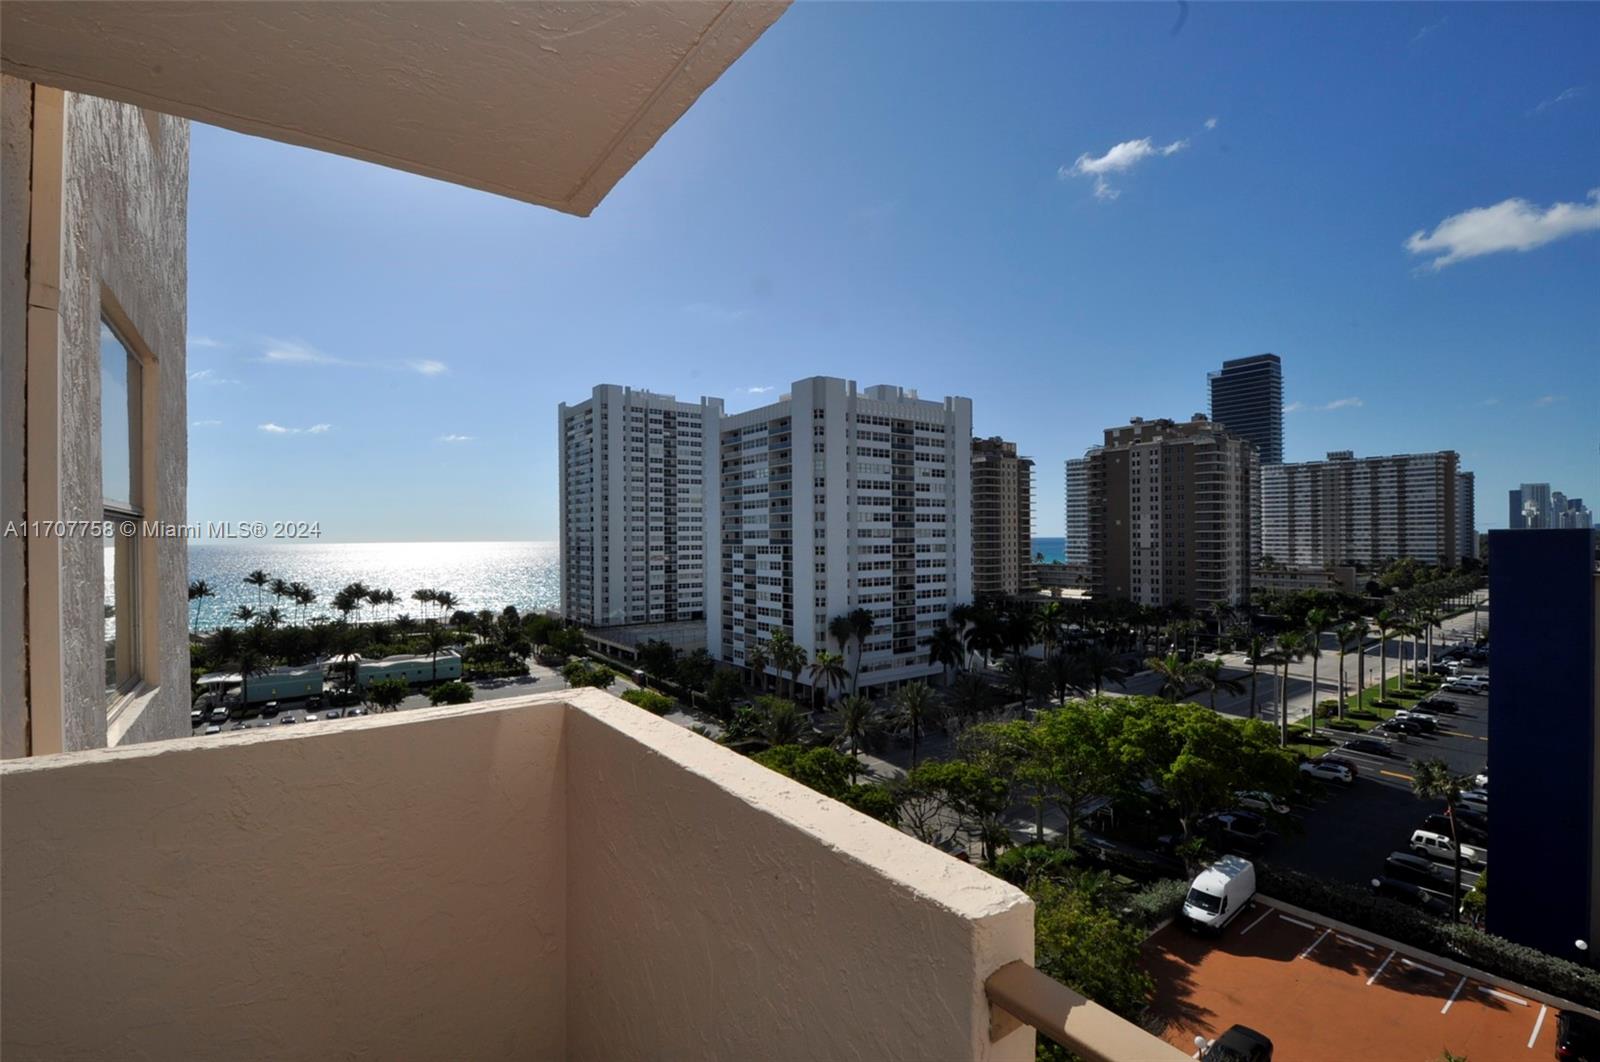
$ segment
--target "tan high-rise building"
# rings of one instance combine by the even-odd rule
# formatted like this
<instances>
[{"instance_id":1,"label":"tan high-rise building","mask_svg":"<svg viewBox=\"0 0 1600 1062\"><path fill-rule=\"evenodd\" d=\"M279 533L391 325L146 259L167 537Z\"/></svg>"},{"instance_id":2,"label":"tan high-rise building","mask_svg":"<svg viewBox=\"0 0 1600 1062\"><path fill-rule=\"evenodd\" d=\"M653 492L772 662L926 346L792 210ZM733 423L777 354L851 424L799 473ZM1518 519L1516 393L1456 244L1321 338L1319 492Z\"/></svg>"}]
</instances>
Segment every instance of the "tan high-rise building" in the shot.
<instances>
[{"instance_id":1,"label":"tan high-rise building","mask_svg":"<svg viewBox=\"0 0 1600 1062\"><path fill-rule=\"evenodd\" d=\"M1032 565L1032 459L1018 456L1016 444L994 437L972 441L972 501L973 591L980 595L1010 595L1030 591L1037 587Z\"/></svg>"},{"instance_id":2,"label":"tan high-rise building","mask_svg":"<svg viewBox=\"0 0 1600 1062\"><path fill-rule=\"evenodd\" d=\"M1181 603L1197 610L1218 603L1236 604L1249 598L1251 483L1257 460L1254 446L1198 413L1188 422L1134 418L1129 425L1105 430L1105 446L1088 454L1089 544L1091 582L1095 596L1154 606Z\"/></svg>"}]
</instances>

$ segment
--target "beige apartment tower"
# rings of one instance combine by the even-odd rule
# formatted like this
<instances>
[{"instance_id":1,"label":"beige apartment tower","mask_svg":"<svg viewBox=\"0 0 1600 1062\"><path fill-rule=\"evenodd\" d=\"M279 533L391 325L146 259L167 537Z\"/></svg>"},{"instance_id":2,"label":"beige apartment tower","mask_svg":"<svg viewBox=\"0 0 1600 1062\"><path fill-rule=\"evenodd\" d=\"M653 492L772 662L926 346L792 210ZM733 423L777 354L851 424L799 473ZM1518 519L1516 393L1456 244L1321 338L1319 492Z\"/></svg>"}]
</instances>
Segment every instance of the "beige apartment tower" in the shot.
<instances>
[{"instance_id":1,"label":"beige apartment tower","mask_svg":"<svg viewBox=\"0 0 1600 1062\"><path fill-rule=\"evenodd\" d=\"M1016 444L996 437L972 440L972 500L973 590L976 595L1012 595L1033 591L1037 587L1032 560L1032 491L1033 460L1018 456Z\"/></svg>"},{"instance_id":2,"label":"beige apartment tower","mask_svg":"<svg viewBox=\"0 0 1600 1062\"><path fill-rule=\"evenodd\" d=\"M1257 462L1255 446L1198 413L1188 422L1134 418L1128 425L1106 430L1104 446L1087 454L1088 470L1090 579L1098 598L1128 600L1147 606L1182 604L1194 609L1246 601L1249 593L1251 485Z\"/></svg>"}]
</instances>

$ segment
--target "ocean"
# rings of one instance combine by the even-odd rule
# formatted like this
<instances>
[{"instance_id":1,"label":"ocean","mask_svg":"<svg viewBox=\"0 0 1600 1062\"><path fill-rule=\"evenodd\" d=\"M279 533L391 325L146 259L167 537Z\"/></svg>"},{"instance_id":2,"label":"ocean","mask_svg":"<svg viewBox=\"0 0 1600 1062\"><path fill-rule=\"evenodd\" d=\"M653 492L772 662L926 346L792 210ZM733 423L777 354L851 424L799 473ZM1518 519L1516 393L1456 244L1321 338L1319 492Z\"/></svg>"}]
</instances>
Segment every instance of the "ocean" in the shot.
<instances>
[{"instance_id":1,"label":"ocean","mask_svg":"<svg viewBox=\"0 0 1600 1062\"><path fill-rule=\"evenodd\" d=\"M265 608L277 603L291 619L300 614L289 602L275 602L269 592L243 583L244 577L257 568L289 582L300 581L318 592L319 600L305 615L331 614L331 598L341 588L358 580L373 589L391 589L400 600L392 609L379 609L377 615L384 618L404 612L419 617L423 608L409 596L417 588L445 589L456 595L462 609L499 611L509 604L521 610L560 608L559 543L534 542L300 543L189 543L189 579L206 581L215 595L200 602L198 628L206 631L228 624L240 605ZM1034 538L1033 549L1048 561L1062 559L1063 538Z\"/></svg>"},{"instance_id":2,"label":"ocean","mask_svg":"<svg viewBox=\"0 0 1600 1062\"><path fill-rule=\"evenodd\" d=\"M547 542L286 543L232 543L192 542L189 546L189 579L206 581L216 596L199 602L199 628L205 630L225 625L240 605L258 606L257 590L241 580L258 567L272 576L303 583L318 592L319 600L305 615L332 614L331 597L346 585L359 581L373 589L391 589L399 599L394 607L376 610L380 618L405 612L420 617L424 608L409 597L416 588L450 590L459 600L459 608L475 611L515 605L519 610L560 608L559 543ZM259 594L260 608L278 604L289 618L297 618L297 612L289 602L276 602L265 588Z\"/></svg>"},{"instance_id":3,"label":"ocean","mask_svg":"<svg viewBox=\"0 0 1600 1062\"><path fill-rule=\"evenodd\" d=\"M1049 563L1057 563L1064 562L1065 541L1064 537L1034 537L1032 541L1032 548L1036 556L1042 555L1044 562Z\"/></svg>"}]
</instances>

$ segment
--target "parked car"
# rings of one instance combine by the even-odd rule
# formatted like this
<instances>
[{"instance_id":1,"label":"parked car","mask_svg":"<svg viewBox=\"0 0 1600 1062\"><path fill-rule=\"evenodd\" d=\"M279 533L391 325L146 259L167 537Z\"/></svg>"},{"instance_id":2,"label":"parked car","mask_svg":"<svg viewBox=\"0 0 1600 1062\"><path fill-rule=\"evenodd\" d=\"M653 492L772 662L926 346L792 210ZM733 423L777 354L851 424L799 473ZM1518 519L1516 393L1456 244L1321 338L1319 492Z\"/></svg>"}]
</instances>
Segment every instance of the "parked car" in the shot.
<instances>
[{"instance_id":1,"label":"parked car","mask_svg":"<svg viewBox=\"0 0 1600 1062\"><path fill-rule=\"evenodd\" d=\"M305 721L319 721L319 716L314 713L307 713L305 717Z\"/></svg>"},{"instance_id":2,"label":"parked car","mask_svg":"<svg viewBox=\"0 0 1600 1062\"><path fill-rule=\"evenodd\" d=\"M1320 762L1337 764L1348 769L1353 777L1359 777L1358 765L1354 760L1331 753L1325 753L1314 759Z\"/></svg>"},{"instance_id":3,"label":"parked car","mask_svg":"<svg viewBox=\"0 0 1600 1062\"><path fill-rule=\"evenodd\" d=\"M225 722L229 717L229 709L225 706L219 706L212 709L209 715L209 719L215 723Z\"/></svg>"},{"instance_id":4,"label":"parked car","mask_svg":"<svg viewBox=\"0 0 1600 1062\"><path fill-rule=\"evenodd\" d=\"M1343 742L1338 748L1349 751L1387 757L1391 755L1391 750L1388 743L1379 739L1368 737L1360 737Z\"/></svg>"},{"instance_id":5,"label":"parked car","mask_svg":"<svg viewBox=\"0 0 1600 1062\"><path fill-rule=\"evenodd\" d=\"M270 718L276 716L280 710L276 701L269 701L261 707L260 713L263 717Z\"/></svg>"},{"instance_id":6,"label":"parked car","mask_svg":"<svg viewBox=\"0 0 1600 1062\"><path fill-rule=\"evenodd\" d=\"M1262 1034L1246 1026L1236 1024L1227 1029L1222 1035L1207 1044L1199 1056L1201 1062L1271 1062L1273 1055L1273 1045L1271 1040Z\"/></svg>"},{"instance_id":7,"label":"parked car","mask_svg":"<svg viewBox=\"0 0 1600 1062\"><path fill-rule=\"evenodd\" d=\"M297 721L291 713L290 715L284 715L280 720L280 724L293 724Z\"/></svg>"},{"instance_id":8,"label":"parked car","mask_svg":"<svg viewBox=\"0 0 1600 1062\"><path fill-rule=\"evenodd\" d=\"M1262 817L1250 811L1236 810L1208 815L1199 821L1199 829L1221 848L1236 850L1247 855L1256 853L1265 847L1271 836Z\"/></svg>"},{"instance_id":9,"label":"parked car","mask_svg":"<svg viewBox=\"0 0 1600 1062\"><path fill-rule=\"evenodd\" d=\"M1373 729L1388 734L1421 735L1424 731L1424 726L1418 720L1411 718L1401 718L1397 716L1379 724Z\"/></svg>"},{"instance_id":10,"label":"parked car","mask_svg":"<svg viewBox=\"0 0 1600 1062\"><path fill-rule=\"evenodd\" d=\"M1486 813L1488 809L1488 793L1486 789L1471 789L1462 791L1459 795L1460 802L1464 807Z\"/></svg>"},{"instance_id":11,"label":"parked car","mask_svg":"<svg viewBox=\"0 0 1600 1062\"><path fill-rule=\"evenodd\" d=\"M232 731L244 730L249 728L249 723L242 721L233 723L229 729Z\"/></svg>"},{"instance_id":12,"label":"parked car","mask_svg":"<svg viewBox=\"0 0 1600 1062\"><path fill-rule=\"evenodd\" d=\"M197 726L206 721L206 712L199 708L191 710L191 726Z\"/></svg>"},{"instance_id":13,"label":"parked car","mask_svg":"<svg viewBox=\"0 0 1600 1062\"><path fill-rule=\"evenodd\" d=\"M1600 1021L1581 1013L1568 1011L1559 1011L1556 1025L1556 1043L1555 1058L1564 1062L1600 1062Z\"/></svg>"},{"instance_id":14,"label":"parked car","mask_svg":"<svg viewBox=\"0 0 1600 1062\"><path fill-rule=\"evenodd\" d=\"M1421 701L1418 706L1433 712L1449 714L1454 714L1459 710L1459 706L1453 700L1436 693Z\"/></svg>"},{"instance_id":15,"label":"parked car","mask_svg":"<svg viewBox=\"0 0 1600 1062\"><path fill-rule=\"evenodd\" d=\"M1476 775L1474 781L1478 788L1487 791L1489 784L1489 774L1485 771Z\"/></svg>"},{"instance_id":16,"label":"parked car","mask_svg":"<svg viewBox=\"0 0 1600 1062\"><path fill-rule=\"evenodd\" d=\"M329 720L337 719L341 718L344 713L339 709L329 709L322 713L322 718Z\"/></svg>"},{"instance_id":17,"label":"parked car","mask_svg":"<svg viewBox=\"0 0 1600 1062\"><path fill-rule=\"evenodd\" d=\"M1107 868L1140 880L1157 880L1165 878L1183 878L1187 876L1187 867L1182 860L1171 854L1152 851L1137 846L1115 841L1084 831L1079 831L1076 842L1077 851L1087 859Z\"/></svg>"},{"instance_id":18,"label":"parked car","mask_svg":"<svg viewBox=\"0 0 1600 1062\"><path fill-rule=\"evenodd\" d=\"M1291 810L1288 802L1265 791L1238 791L1234 794L1236 802L1242 807L1263 811L1270 811L1280 814L1288 814Z\"/></svg>"},{"instance_id":19,"label":"parked car","mask_svg":"<svg viewBox=\"0 0 1600 1062\"><path fill-rule=\"evenodd\" d=\"M1420 727L1420 731L1426 733L1436 732L1438 728L1438 718L1419 706L1410 710L1400 710L1395 712L1394 720L1415 723Z\"/></svg>"},{"instance_id":20,"label":"parked car","mask_svg":"<svg viewBox=\"0 0 1600 1062\"><path fill-rule=\"evenodd\" d=\"M1434 859L1453 862L1457 847L1449 836L1419 829L1413 832L1409 847L1414 851ZM1459 846L1462 862L1470 866L1484 866L1487 862L1487 849L1481 849L1463 842Z\"/></svg>"},{"instance_id":21,"label":"parked car","mask_svg":"<svg viewBox=\"0 0 1600 1062\"><path fill-rule=\"evenodd\" d=\"M1384 876L1412 884L1435 889L1442 887L1446 890L1453 889L1453 869L1411 852L1394 851L1385 859Z\"/></svg>"},{"instance_id":22,"label":"parked car","mask_svg":"<svg viewBox=\"0 0 1600 1062\"><path fill-rule=\"evenodd\" d=\"M1374 895L1381 896L1415 907L1438 917L1448 917L1450 913L1450 903L1448 895L1439 893L1415 883L1390 877L1378 877L1371 880L1370 890Z\"/></svg>"},{"instance_id":23,"label":"parked car","mask_svg":"<svg viewBox=\"0 0 1600 1062\"><path fill-rule=\"evenodd\" d=\"M1320 781L1349 785L1354 782L1355 776L1348 767L1338 763L1318 759L1305 761L1299 765L1300 772Z\"/></svg>"},{"instance_id":24,"label":"parked car","mask_svg":"<svg viewBox=\"0 0 1600 1062\"><path fill-rule=\"evenodd\" d=\"M1445 681L1441 688L1446 691L1455 692L1478 693L1487 692L1487 684L1481 687L1469 677L1454 677Z\"/></svg>"},{"instance_id":25,"label":"parked car","mask_svg":"<svg viewBox=\"0 0 1600 1062\"><path fill-rule=\"evenodd\" d=\"M352 707L344 710L343 714L348 717L353 716L359 717L368 714L368 710L360 707Z\"/></svg>"},{"instance_id":26,"label":"parked car","mask_svg":"<svg viewBox=\"0 0 1600 1062\"><path fill-rule=\"evenodd\" d=\"M1252 863L1236 856L1225 856L1203 870L1193 879L1182 909L1185 923L1199 929L1219 932L1243 911L1256 892L1256 872Z\"/></svg>"},{"instance_id":27,"label":"parked car","mask_svg":"<svg viewBox=\"0 0 1600 1062\"><path fill-rule=\"evenodd\" d=\"M204 733L208 735L219 734L223 730L220 724L213 723L207 726Z\"/></svg>"},{"instance_id":28,"label":"parked car","mask_svg":"<svg viewBox=\"0 0 1600 1062\"><path fill-rule=\"evenodd\" d=\"M1476 824L1467 822L1458 814L1455 821L1456 835L1463 841L1478 847L1488 847L1488 831ZM1451 833L1451 818L1443 813L1435 813L1429 815L1424 819L1419 828L1447 836Z\"/></svg>"}]
</instances>

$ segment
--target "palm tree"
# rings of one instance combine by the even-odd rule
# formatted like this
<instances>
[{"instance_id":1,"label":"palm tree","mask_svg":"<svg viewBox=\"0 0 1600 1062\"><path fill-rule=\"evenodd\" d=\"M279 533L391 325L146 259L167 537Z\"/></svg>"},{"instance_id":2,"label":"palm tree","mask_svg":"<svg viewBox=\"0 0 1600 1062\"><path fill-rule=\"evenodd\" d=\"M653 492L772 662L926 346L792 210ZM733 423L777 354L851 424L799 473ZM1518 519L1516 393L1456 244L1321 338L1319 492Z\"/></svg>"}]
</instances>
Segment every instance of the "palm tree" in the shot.
<instances>
[{"instance_id":1,"label":"palm tree","mask_svg":"<svg viewBox=\"0 0 1600 1062\"><path fill-rule=\"evenodd\" d=\"M932 697L932 690L925 682L913 682L901 687L896 696L897 706L903 714L911 732L911 769L915 771L918 761L920 734L930 708Z\"/></svg>"},{"instance_id":2,"label":"palm tree","mask_svg":"<svg viewBox=\"0 0 1600 1062\"><path fill-rule=\"evenodd\" d=\"M1264 661L1270 661L1269 652L1269 644L1265 636L1257 633L1250 633L1247 643L1247 655L1251 666L1250 675L1250 703L1249 718L1254 719L1258 714L1258 701L1257 694L1259 665Z\"/></svg>"},{"instance_id":3,"label":"palm tree","mask_svg":"<svg viewBox=\"0 0 1600 1062\"><path fill-rule=\"evenodd\" d=\"M269 628L276 628L281 625L283 618L283 612L276 606L269 606L262 617Z\"/></svg>"},{"instance_id":4,"label":"palm tree","mask_svg":"<svg viewBox=\"0 0 1600 1062\"><path fill-rule=\"evenodd\" d=\"M257 610L261 604L261 590L271 581L271 576L262 569L254 570L242 580L244 584L254 586L257 591Z\"/></svg>"},{"instance_id":5,"label":"palm tree","mask_svg":"<svg viewBox=\"0 0 1600 1062\"><path fill-rule=\"evenodd\" d=\"M823 692L825 704L830 699L832 688L836 685L842 688L849 677L849 670L842 655L824 649L819 650L807 670L813 689L813 702L815 691L820 688Z\"/></svg>"},{"instance_id":6,"label":"palm tree","mask_svg":"<svg viewBox=\"0 0 1600 1062\"><path fill-rule=\"evenodd\" d=\"M789 676L787 688L789 699L793 699L795 686L800 672L805 666L807 661L805 650L794 642L792 636L785 630L778 630L773 632L769 642L769 649L773 666L778 672Z\"/></svg>"},{"instance_id":7,"label":"palm tree","mask_svg":"<svg viewBox=\"0 0 1600 1062\"><path fill-rule=\"evenodd\" d=\"M317 592L309 587L297 582L289 584L289 595L301 610L301 619L305 619L304 610L315 604L319 596Z\"/></svg>"},{"instance_id":8,"label":"palm tree","mask_svg":"<svg viewBox=\"0 0 1600 1062\"><path fill-rule=\"evenodd\" d=\"M460 601L451 591L437 590L433 593L433 601L439 608L442 617L456 608Z\"/></svg>"},{"instance_id":9,"label":"palm tree","mask_svg":"<svg viewBox=\"0 0 1600 1062\"><path fill-rule=\"evenodd\" d=\"M256 610L247 605L240 605L234 610L233 617L246 624L250 623L256 616Z\"/></svg>"},{"instance_id":10,"label":"palm tree","mask_svg":"<svg viewBox=\"0 0 1600 1062\"><path fill-rule=\"evenodd\" d=\"M1311 704L1311 711L1309 717L1309 733L1315 736L1316 728L1318 673L1318 664L1322 651L1320 645L1322 631L1309 629L1304 634L1303 655L1312 659ZM1322 620L1325 627L1326 618ZM1313 610L1312 615L1318 610Z\"/></svg>"},{"instance_id":11,"label":"palm tree","mask_svg":"<svg viewBox=\"0 0 1600 1062\"><path fill-rule=\"evenodd\" d=\"M242 707L249 705L248 690L248 681L252 675L264 673L267 669L267 662L262 653L256 639L247 635L239 640L239 644L235 654L234 666L240 676L240 703Z\"/></svg>"},{"instance_id":12,"label":"palm tree","mask_svg":"<svg viewBox=\"0 0 1600 1062\"><path fill-rule=\"evenodd\" d=\"M1282 665L1282 677L1279 689L1278 719L1281 745L1288 745L1288 722L1287 687L1290 663L1304 655L1308 645L1306 637L1299 632L1290 630L1280 633L1276 638L1274 646L1274 660Z\"/></svg>"},{"instance_id":13,"label":"palm tree","mask_svg":"<svg viewBox=\"0 0 1600 1062\"><path fill-rule=\"evenodd\" d=\"M1244 685L1239 680L1227 677L1224 673L1224 664L1221 657L1199 660L1191 666L1192 677L1200 683L1200 687L1209 693L1209 705L1212 710L1216 711L1216 695L1219 690L1237 695L1244 693Z\"/></svg>"},{"instance_id":14,"label":"palm tree","mask_svg":"<svg viewBox=\"0 0 1600 1062\"><path fill-rule=\"evenodd\" d=\"M859 677L866 640L872 635L875 627L875 620L872 613L864 608L856 608L849 613L848 618L854 632L856 641L856 661L851 677L852 694L859 688Z\"/></svg>"},{"instance_id":15,"label":"palm tree","mask_svg":"<svg viewBox=\"0 0 1600 1062\"><path fill-rule=\"evenodd\" d=\"M839 653L844 656L848 655L850 644L855 637L856 631L853 623L848 615L842 614L832 618L829 622L827 629L829 636L833 638L839 647Z\"/></svg>"},{"instance_id":16,"label":"palm tree","mask_svg":"<svg viewBox=\"0 0 1600 1062\"><path fill-rule=\"evenodd\" d=\"M276 577L270 580L268 587L269 591L273 596L276 601L280 601L291 594L290 584L280 577Z\"/></svg>"},{"instance_id":17,"label":"palm tree","mask_svg":"<svg viewBox=\"0 0 1600 1062\"><path fill-rule=\"evenodd\" d=\"M943 669L944 684L948 687L952 670L960 666L963 656L960 635L954 627L948 624L943 624L934 630L929 643L930 662L940 665Z\"/></svg>"},{"instance_id":18,"label":"palm tree","mask_svg":"<svg viewBox=\"0 0 1600 1062\"><path fill-rule=\"evenodd\" d=\"M1043 644L1047 658L1058 647L1062 640L1068 623L1069 614L1065 605L1060 600L1052 600L1039 609L1036 619L1037 632Z\"/></svg>"},{"instance_id":19,"label":"palm tree","mask_svg":"<svg viewBox=\"0 0 1600 1062\"><path fill-rule=\"evenodd\" d=\"M1378 630L1380 641L1380 677L1379 700L1388 699L1387 680L1387 661L1386 654L1388 640L1398 621L1393 613L1387 609L1382 609L1373 619L1373 624Z\"/></svg>"},{"instance_id":20,"label":"palm tree","mask_svg":"<svg viewBox=\"0 0 1600 1062\"><path fill-rule=\"evenodd\" d=\"M1103 683L1108 681L1121 686L1127 674L1116 654L1100 645L1093 645L1078 657L1084 678L1092 685L1096 696L1101 695Z\"/></svg>"},{"instance_id":21,"label":"palm tree","mask_svg":"<svg viewBox=\"0 0 1600 1062\"><path fill-rule=\"evenodd\" d=\"M425 645L427 650L430 654L432 667L432 681L437 683L437 655L449 645L450 639L446 630L436 621L429 621L423 635Z\"/></svg>"},{"instance_id":22,"label":"palm tree","mask_svg":"<svg viewBox=\"0 0 1600 1062\"><path fill-rule=\"evenodd\" d=\"M204 599L214 596L214 592L204 579L190 582L188 589L188 599L195 603L195 610L191 625L192 630L197 629L200 609Z\"/></svg>"},{"instance_id":23,"label":"palm tree","mask_svg":"<svg viewBox=\"0 0 1600 1062\"><path fill-rule=\"evenodd\" d=\"M1421 799L1444 799L1446 806L1446 815L1450 824L1453 858L1454 881L1453 885L1452 920L1458 922L1461 903L1461 875L1462 871L1460 845L1457 835L1456 820L1461 793L1468 778L1452 773L1447 763L1439 758L1413 761L1413 791Z\"/></svg>"},{"instance_id":24,"label":"palm tree","mask_svg":"<svg viewBox=\"0 0 1600 1062\"><path fill-rule=\"evenodd\" d=\"M874 702L858 694L853 694L840 701L835 707L839 730L839 741L845 744L851 761L850 772L852 785L856 780L859 768L858 758L863 742L877 731L880 722Z\"/></svg>"},{"instance_id":25,"label":"palm tree","mask_svg":"<svg viewBox=\"0 0 1600 1062\"><path fill-rule=\"evenodd\" d=\"M765 671L770 662L767 651L760 642L754 641L747 646L745 652L745 663L751 674L751 685L759 692L765 688Z\"/></svg>"},{"instance_id":26,"label":"palm tree","mask_svg":"<svg viewBox=\"0 0 1600 1062\"><path fill-rule=\"evenodd\" d=\"M777 697L763 698L764 710L759 722L760 735L769 746L792 745L798 742L805 728L805 723L795 704L789 700Z\"/></svg>"},{"instance_id":27,"label":"palm tree","mask_svg":"<svg viewBox=\"0 0 1600 1062\"><path fill-rule=\"evenodd\" d=\"M979 675L968 672L958 676L953 685L952 691L959 718L963 720L968 720L982 713L986 707L990 696L990 687Z\"/></svg>"},{"instance_id":28,"label":"palm tree","mask_svg":"<svg viewBox=\"0 0 1600 1062\"><path fill-rule=\"evenodd\" d=\"M1341 722L1345 719L1346 698L1345 658L1352 651L1359 651L1365 639L1365 630L1362 624L1351 622L1337 627L1334 632L1338 645L1339 669L1339 681L1338 716Z\"/></svg>"},{"instance_id":29,"label":"palm tree","mask_svg":"<svg viewBox=\"0 0 1600 1062\"><path fill-rule=\"evenodd\" d=\"M1158 691L1158 696L1174 703L1184 696L1190 684L1191 670L1188 664L1182 661L1178 653L1174 652L1164 657L1148 657L1145 662L1146 667L1160 677L1161 681Z\"/></svg>"},{"instance_id":30,"label":"palm tree","mask_svg":"<svg viewBox=\"0 0 1600 1062\"><path fill-rule=\"evenodd\" d=\"M412 592L411 598L419 603L422 607L422 613L426 618L427 610L427 606L435 601L436 597L436 591L426 588L420 588Z\"/></svg>"}]
</instances>

